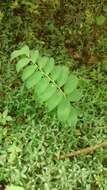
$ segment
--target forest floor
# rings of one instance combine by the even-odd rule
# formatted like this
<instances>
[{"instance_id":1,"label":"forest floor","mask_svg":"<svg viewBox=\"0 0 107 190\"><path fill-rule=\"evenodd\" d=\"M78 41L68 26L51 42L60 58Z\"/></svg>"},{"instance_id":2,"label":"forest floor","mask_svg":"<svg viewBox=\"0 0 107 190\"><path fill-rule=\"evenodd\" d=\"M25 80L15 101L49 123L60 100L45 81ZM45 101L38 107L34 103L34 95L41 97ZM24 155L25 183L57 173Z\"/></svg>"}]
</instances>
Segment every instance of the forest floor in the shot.
<instances>
[{"instance_id":1,"label":"forest floor","mask_svg":"<svg viewBox=\"0 0 107 190\"><path fill-rule=\"evenodd\" d=\"M56 1L40 3L42 1L24 1L11 1L7 3L1 3L0 8L0 113L5 115L4 120L0 119L0 190L3 190L7 184L19 185L28 190L107 190L107 146L98 149L88 154L84 154L71 158L67 158L63 160L55 160L55 156L61 155L84 148L95 145L102 142L107 139L107 52L107 6L106 1L87 0L67 1L64 8L61 9ZM11 63L10 58L11 52L23 45L26 44L31 48L39 49L44 54L53 56L57 64L64 64L68 66L71 72L75 74L80 80L83 93L83 97L78 103L81 113L76 127L72 128L66 125L61 125L55 116L50 115L41 107L37 103L35 104L33 99L24 87L19 77L16 72L15 63ZM12 119L6 122L9 115Z\"/></svg>"}]
</instances>

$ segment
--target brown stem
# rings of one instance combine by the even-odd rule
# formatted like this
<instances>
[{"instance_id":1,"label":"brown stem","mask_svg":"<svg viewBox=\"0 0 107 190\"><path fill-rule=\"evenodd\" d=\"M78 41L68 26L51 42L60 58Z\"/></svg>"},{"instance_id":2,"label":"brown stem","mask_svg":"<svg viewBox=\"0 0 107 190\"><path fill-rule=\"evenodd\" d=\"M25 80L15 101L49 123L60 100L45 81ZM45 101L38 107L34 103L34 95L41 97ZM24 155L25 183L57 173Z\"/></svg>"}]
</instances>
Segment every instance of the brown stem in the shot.
<instances>
[{"instance_id":1,"label":"brown stem","mask_svg":"<svg viewBox=\"0 0 107 190\"><path fill-rule=\"evenodd\" d=\"M67 153L63 155L56 158L57 160L66 159L64 158L69 158L80 155L81 154L85 154L90 153L101 147L103 147L107 145L107 140L103 141L102 143L94 145L94 146L89 147L81 149L77 151L74 151L70 153Z\"/></svg>"}]
</instances>

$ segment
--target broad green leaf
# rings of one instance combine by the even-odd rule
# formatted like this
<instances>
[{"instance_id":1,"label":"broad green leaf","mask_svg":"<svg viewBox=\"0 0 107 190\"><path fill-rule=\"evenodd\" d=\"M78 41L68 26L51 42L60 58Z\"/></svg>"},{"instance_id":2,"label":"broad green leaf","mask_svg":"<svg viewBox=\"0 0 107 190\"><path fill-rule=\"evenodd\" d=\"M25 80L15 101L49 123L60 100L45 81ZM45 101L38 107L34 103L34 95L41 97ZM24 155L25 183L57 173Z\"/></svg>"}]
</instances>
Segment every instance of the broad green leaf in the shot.
<instances>
[{"instance_id":1,"label":"broad green leaf","mask_svg":"<svg viewBox=\"0 0 107 190\"><path fill-rule=\"evenodd\" d=\"M68 102L65 98L59 105L57 111L57 115L59 120L63 122L67 122L70 112L71 108L71 106L69 102L69 100Z\"/></svg>"},{"instance_id":2,"label":"broad green leaf","mask_svg":"<svg viewBox=\"0 0 107 190\"><path fill-rule=\"evenodd\" d=\"M23 70L22 79L24 81L28 79L35 71L37 67L37 65L30 65Z\"/></svg>"},{"instance_id":3,"label":"broad green leaf","mask_svg":"<svg viewBox=\"0 0 107 190\"><path fill-rule=\"evenodd\" d=\"M29 58L23 58L19 60L16 66L16 68L17 72L21 71L26 65L29 65L27 64L31 61L30 60Z\"/></svg>"},{"instance_id":4,"label":"broad green leaf","mask_svg":"<svg viewBox=\"0 0 107 190\"><path fill-rule=\"evenodd\" d=\"M10 185L6 187L5 190L26 190L22 187L13 185Z\"/></svg>"},{"instance_id":5,"label":"broad green leaf","mask_svg":"<svg viewBox=\"0 0 107 190\"><path fill-rule=\"evenodd\" d=\"M54 59L52 58L50 58L49 61L44 68L45 73L47 74L51 73L54 67Z\"/></svg>"},{"instance_id":6,"label":"broad green leaf","mask_svg":"<svg viewBox=\"0 0 107 190\"><path fill-rule=\"evenodd\" d=\"M70 94L69 95L68 97L69 101L74 102L76 102L80 100L82 96L82 92L80 90L76 89Z\"/></svg>"},{"instance_id":7,"label":"broad green leaf","mask_svg":"<svg viewBox=\"0 0 107 190\"><path fill-rule=\"evenodd\" d=\"M49 87L48 85L48 87L43 94L39 96L40 101L43 102L48 100L55 92L57 90L55 86L51 84Z\"/></svg>"},{"instance_id":8,"label":"broad green leaf","mask_svg":"<svg viewBox=\"0 0 107 190\"><path fill-rule=\"evenodd\" d=\"M103 25L106 19L106 17L102 15L98 16L96 18L96 24L100 26L101 25Z\"/></svg>"},{"instance_id":9,"label":"broad green leaf","mask_svg":"<svg viewBox=\"0 0 107 190\"><path fill-rule=\"evenodd\" d=\"M61 66L55 66L53 70L52 71L51 76L52 80L56 81L57 80L58 80L61 74Z\"/></svg>"},{"instance_id":10,"label":"broad green leaf","mask_svg":"<svg viewBox=\"0 0 107 190\"><path fill-rule=\"evenodd\" d=\"M57 107L62 100L63 99L63 95L62 92L58 91L54 93L52 97L51 95L51 97L47 102L47 106L49 111L51 111Z\"/></svg>"},{"instance_id":11,"label":"broad green leaf","mask_svg":"<svg viewBox=\"0 0 107 190\"><path fill-rule=\"evenodd\" d=\"M64 90L66 94L70 94L72 92L77 88L78 82L78 78L74 75L70 75L68 78L68 79L65 85L64 86Z\"/></svg>"},{"instance_id":12,"label":"broad green leaf","mask_svg":"<svg viewBox=\"0 0 107 190\"><path fill-rule=\"evenodd\" d=\"M69 122L67 123L71 126L75 126L77 123L77 112L75 108L71 107L70 113L67 121Z\"/></svg>"},{"instance_id":13,"label":"broad green leaf","mask_svg":"<svg viewBox=\"0 0 107 190\"><path fill-rule=\"evenodd\" d=\"M39 71L37 71L30 77L29 78L26 82L26 87L29 89L33 87L40 81L42 77L42 73Z\"/></svg>"},{"instance_id":14,"label":"broad green leaf","mask_svg":"<svg viewBox=\"0 0 107 190\"><path fill-rule=\"evenodd\" d=\"M48 86L50 81L49 80L48 78L42 78L36 86L35 89L35 93L37 93L39 95L43 93L44 93L44 92Z\"/></svg>"},{"instance_id":15,"label":"broad green leaf","mask_svg":"<svg viewBox=\"0 0 107 190\"><path fill-rule=\"evenodd\" d=\"M17 57L23 55L27 55L25 56L29 57L29 52L30 54L29 47L25 45L24 47L23 47L19 50L15 50L11 55L11 60L15 59Z\"/></svg>"},{"instance_id":16,"label":"broad green leaf","mask_svg":"<svg viewBox=\"0 0 107 190\"><path fill-rule=\"evenodd\" d=\"M69 74L69 70L66 66L62 66L61 69L61 75L58 81L58 85L59 87L63 86L66 82L68 78Z\"/></svg>"},{"instance_id":17,"label":"broad green leaf","mask_svg":"<svg viewBox=\"0 0 107 190\"><path fill-rule=\"evenodd\" d=\"M31 60L33 63L34 65L36 63L39 57L39 52L40 51L36 50L37 51L34 50L30 51L30 56Z\"/></svg>"},{"instance_id":18,"label":"broad green leaf","mask_svg":"<svg viewBox=\"0 0 107 190\"><path fill-rule=\"evenodd\" d=\"M49 59L49 58L45 56L41 57L40 57L38 61L38 64L41 69L43 69L46 65L47 63L48 65Z\"/></svg>"}]
</instances>

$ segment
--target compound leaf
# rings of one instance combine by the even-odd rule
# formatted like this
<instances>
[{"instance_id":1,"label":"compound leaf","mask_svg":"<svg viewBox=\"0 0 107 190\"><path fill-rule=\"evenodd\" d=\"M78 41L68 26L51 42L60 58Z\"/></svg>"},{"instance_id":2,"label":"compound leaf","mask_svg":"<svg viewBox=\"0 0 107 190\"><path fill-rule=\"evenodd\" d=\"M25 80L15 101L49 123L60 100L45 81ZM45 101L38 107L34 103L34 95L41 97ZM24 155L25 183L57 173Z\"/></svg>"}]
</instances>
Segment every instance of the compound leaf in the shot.
<instances>
[{"instance_id":1,"label":"compound leaf","mask_svg":"<svg viewBox=\"0 0 107 190\"><path fill-rule=\"evenodd\" d=\"M57 112L58 119L62 122L66 122L70 125L75 125L77 121L77 114L74 108L72 107L71 106L71 102L75 102L79 100L81 97L81 92L77 89L78 81L77 77L75 75L69 74L69 69L65 66L55 66L54 60L52 57L42 56L40 55L38 50L33 50L29 51L29 47L25 46L19 50L14 51L12 54L11 59L17 58L18 56L23 55L18 61L16 66L17 72L23 70L22 75L22 79L25 83L25 84L28 89L32 88L32 89L37 97L39 102L42 103L44 102L50 112L56 108Z\"/></svg>"},{"instance_id":2,"label":"compound leaf","mask_svg":"<svg viewBox=\"0 0 107 190\"><path fill-rule=\"evenodd\" d=\"M24 66L25 68L26 64L27 66L30 61L30 59L25 57L25 58L20 59L17 64L16 67L17 72L21 71L23 68Z\"/></svg>"}]
</instances>

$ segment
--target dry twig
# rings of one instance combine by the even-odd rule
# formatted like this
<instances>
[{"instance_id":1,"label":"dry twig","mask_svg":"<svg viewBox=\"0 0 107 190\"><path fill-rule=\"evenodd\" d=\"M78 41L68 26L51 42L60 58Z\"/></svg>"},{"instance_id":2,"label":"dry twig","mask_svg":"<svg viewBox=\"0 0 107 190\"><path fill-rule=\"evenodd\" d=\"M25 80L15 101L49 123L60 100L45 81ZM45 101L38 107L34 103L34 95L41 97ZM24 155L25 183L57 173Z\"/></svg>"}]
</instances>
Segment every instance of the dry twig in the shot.
<instances>
[{"instance_id":1,"label":"dry twig","mask_svg":"<svg viewBox=\"0 0 107 190\"><path fill-rule=\"evenodd\" d=\"M57 160L66 159L64 158L69 158L83 154L87 154L92 152L101 147L103 147L107 145L107 140L103 141L102 143L94 145L94 146L89 147L85 148L75 151L71 152L72 153L67 153L63 155L56 158Z\"/></svg>"}]
</instances>

